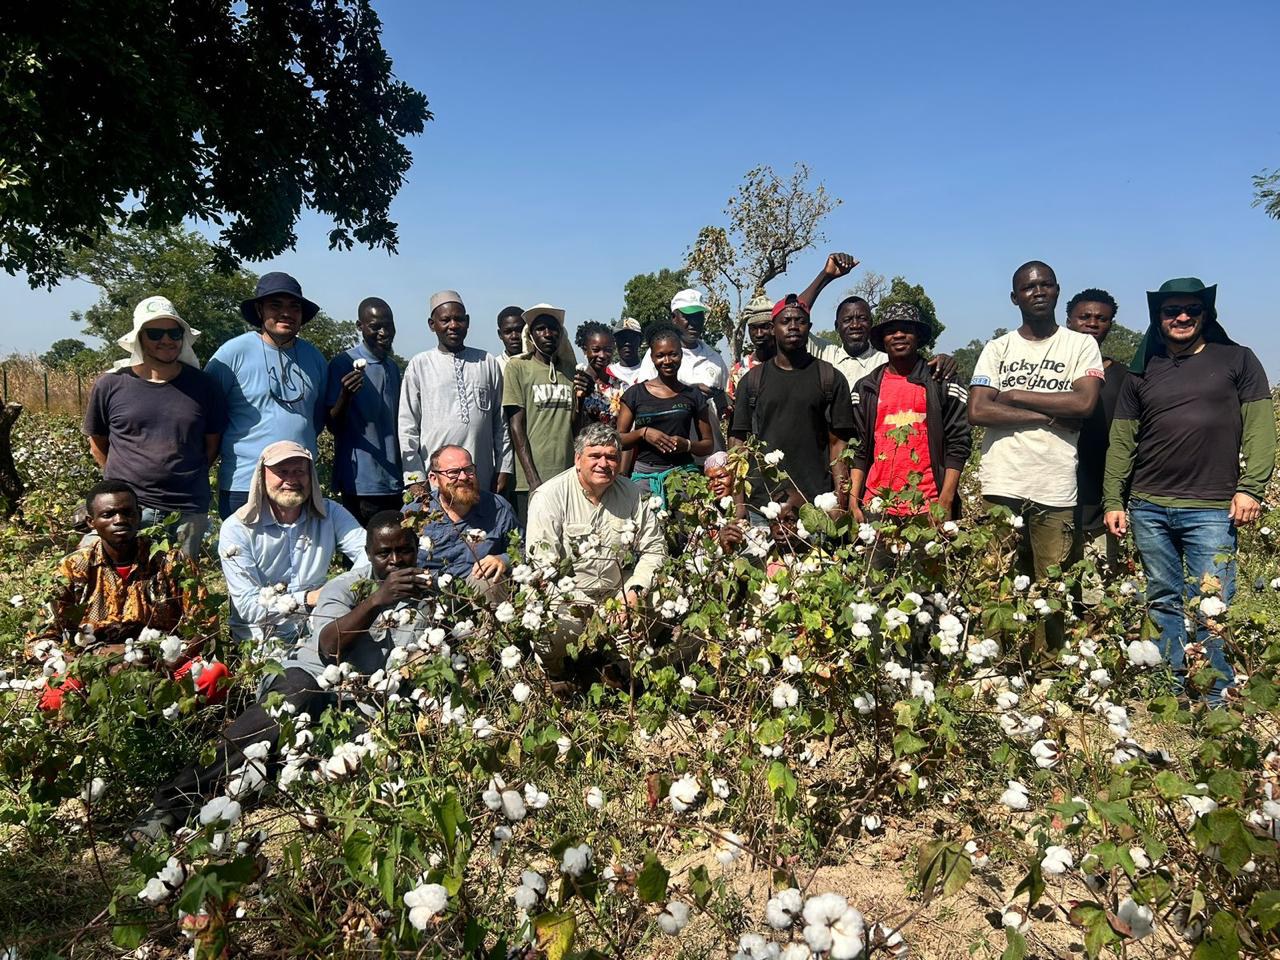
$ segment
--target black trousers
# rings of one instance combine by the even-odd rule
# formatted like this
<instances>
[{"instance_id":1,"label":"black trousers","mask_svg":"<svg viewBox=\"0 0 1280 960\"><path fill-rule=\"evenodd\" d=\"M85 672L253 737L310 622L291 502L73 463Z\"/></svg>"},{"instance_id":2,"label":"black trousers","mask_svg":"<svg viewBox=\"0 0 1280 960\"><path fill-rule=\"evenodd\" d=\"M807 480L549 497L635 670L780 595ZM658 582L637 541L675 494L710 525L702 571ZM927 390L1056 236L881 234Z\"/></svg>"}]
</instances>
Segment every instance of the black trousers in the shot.
<instances>
[{"instance_id":1,"label":"black trousers","mask_svg":"<svg viewBox=\"0 0 1280 960\"><path fill-rule=\"evenodd\" d=\"M217 794L227 779L245 763L243 748L263 740L270 740L274 759L281 730L279 723L271 716L260 702L255 702L223 730L214 760L208 764L193 763L157 790L153 802L156 808L173 812L184 817L188 811ZM275 680L268 692L281 694L299 712L308 712L315 722L323 711L335 701L334 696L319 689L312 675L301 668L290 668Z\"/></svg>"},{"instance_id":2,"label":"black trousers","mask_svg":"<svg viewBox=\"0 0 1280 960\"><path fill-rule=\"evenodd\" d=\"M399 511L405 506L402 494L374 495L362 495L354 493L342 492L339 497L342 504L358 521L362 527L366 527L368 523L376 513L386 510L394 510Z\"/></svg>"}]
</instances>

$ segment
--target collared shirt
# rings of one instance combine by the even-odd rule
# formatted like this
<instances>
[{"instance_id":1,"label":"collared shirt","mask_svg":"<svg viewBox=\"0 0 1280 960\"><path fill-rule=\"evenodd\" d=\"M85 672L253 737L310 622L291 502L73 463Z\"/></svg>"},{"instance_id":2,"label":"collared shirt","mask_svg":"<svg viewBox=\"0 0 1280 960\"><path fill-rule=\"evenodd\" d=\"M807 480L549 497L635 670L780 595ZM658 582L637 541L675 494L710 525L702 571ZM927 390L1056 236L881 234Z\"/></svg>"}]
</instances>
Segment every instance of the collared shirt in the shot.
<instances>
[{"instance_id":1,"label":"collared shirt","mask_svg":"<svg viewBox=\"0 0 1280 960\"><path fill-rule=\"evenodd\" d=\"M64 557L59 563L58 574L63 583L52 603L54 614L52 629L47 635L71 635L87 624L95 629L108 625L139 629L147 627L167 633L172 631L194 605L206 595L203 587L195 584L195 571L178 550L151 554L151 543L141 535L136 542L136 559L122 578L100 539Z\"/></svg>"},{"instance_id":2,"label":"collared shirt","mask_svg":"<svg viewBox=\"0 0 1280 960\"><path fill-rule=\"evenodd\" d=\"M420 530L419 566L429 570L444 572L459 578L467 577L476 561L488 555L497 555L510 566L507 554L509 533L520 528L513 509L506 500L482 490L478 502L466 516L455 522L442 509L437 490L433 490L426 507L430 519ZM484 531L484 538L469 544L463 536L470 530ZM422 511L423 504L416 502L405 507L405 513Z\"/></svg>"},{"instance_id":3,"label":"collared shirt","mask_svg":"<svg viewBox=\"0 0 1280 960\"><path fill-rule=\"evenodd\" d=\"M609 365L608 372L627 388L638 382L642 364L637 364L634 366L626 366L619 362L616 362Z\"/></svg>"},{"instance_id":4,"label":"collared shirt","mask_svg":"<svg viewBox=\"0 0 1280 960\"><path fill-rule=\"evenodd\" d=\"M682 346L682 358L677 377L682 382L692 385L705 386L724 391L728 382L728 368L720 352L703 341L699 341L695 347ZM647 353L641 364L636 378L637 382L652 379L658 374L650 356Z\"/></svg>"},{"instance_id":5,"label":"collared shirt","mask_svg":"<svg viewBox=\"0 0 1280 960\"><path fill-rule=\"evenodd\" d=\"M655 573L667 555L665 540L647 499L642 498L640 487L624 477L616 479L597 504L590 502L573 467L544 482L533 494L530 501L527 541L532 558L539 564L558 564L562 559L574 557L574 579L578 592L592 601L607 599L625 586L649 590ZM599 544L589 549L585 543L594 534Z\"/></svg>"},{"instance_id":6,"label":"collared shirt","mask_svg":"<svg viewBox=\"0 0 1280 960\"><path fill-rule=\"evenodd\" d=\"M248 492L261 450L273 442L290 439L308 448L318 458L317 436L325 421L324 397L328 363L316 347L300 338L283 350L265 341L257 330L252 330L223 343L206 366L206 373L214 379L226 399L227 425L222 437L218 482L219 490Z\"/></svg>"},{"instance_id":7,"label":"collared shirt","mask_svg":"<svg viewBox=\"0 0 1280 960\"><path fill-rule=\"evenodd\" d=\"M860 379L882 366L888 359L887 354L876 349L868 342L860 354L852 356L846 351L842 343L825 344L818 350L814 350L811 342L811 350L815 355L833 365L845 378L851 390Z\"/></svg>"},{"instance_id":8,"label":"collared shirt","mask_svg":"<svg viewBox=\"0 0 1280 960\"><path fill-rule=\"evenodd\" d=\"M407 481L413 473L418 481L425 482L430 455L442 445L453 444L467 449L475 462L480 490L491 490L497 472L512 472L512 455L508 445L502 409L503 372L497 359L475 348L465 347L455 354L436 348L416 355L409 363L402 386L398 421L402 467Z\"/></svg>"},{"instance_id":9,"label":"collared shirt","mask_svg":"<svg viewBox=\"0 0 1280 960\"><path fill-rule=\"evenodd\" d=\"M364 385L350 398L343 421L329 424L335 439L333 485L337 491L365 496L398 495L403 489L399 442L397 432L401 382L401 372L390 355L380 359L362 342L335 357L329 364L325 403L326 409L332 408L341 395L341 379L352 371L356 360L365 360Z\"/></svg>"},{"instance_id":10,"label":"collared shirt","mask_svg":"<svg viewBox=\"0 0 1280 960\"><path fill-rule=\"evenodd\" d=\"M324 584L335 550L340 549L355 565L357 571L368 572L369 566L365 551L365 533L356 519L342 506L327 498L324 502L326 514L322 518L308 505L296 522L281 525L267 506L263 520L249 527L234 514L223 523L219 538L219 553L231 603L231 633L234 638L263 640L269 636L285 641L296 639L306 620L305 594ZM263 602L259 592L281 584L296 603L295 609L285 614Z\"/></svg>"}]
</instances>

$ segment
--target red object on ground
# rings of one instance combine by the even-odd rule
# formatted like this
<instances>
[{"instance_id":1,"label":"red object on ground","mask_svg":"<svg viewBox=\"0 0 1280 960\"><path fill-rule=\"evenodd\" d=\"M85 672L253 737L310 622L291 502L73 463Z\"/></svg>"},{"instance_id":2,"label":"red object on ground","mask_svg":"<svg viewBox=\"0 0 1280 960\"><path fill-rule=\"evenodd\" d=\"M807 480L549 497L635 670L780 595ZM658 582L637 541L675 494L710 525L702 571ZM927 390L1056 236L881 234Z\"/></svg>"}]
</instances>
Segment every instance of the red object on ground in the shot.
<instances>
[{"instance_id":1,"label":"red object on ground","mask_svg":"<svg viewBox=\"0 0 1280 960\"><path fill-rule=\"evenodd\" d=\"M83 689L83 684L75 678L55 676L49 682L42 693L37 708L44 711L56 711L61 708L65 691L78 691ZM55 680L62 680L59 686L52 685Z\"/></svg>"},{"instance_id":2,"label":"red object on ground","mask_svg":"<svg viewBox=\"0 0 1280 960\"><path fill-rule=\"evenodd\" d=\"M210 703L220 703L225 697L230 683L229 672L225 664L219 661L206 662L198 657L187 661L172 672L172 679L178 680L190 673L195 663L200 662L205 665L194 683L195 689Z\"/></svg>"}]
</instances>

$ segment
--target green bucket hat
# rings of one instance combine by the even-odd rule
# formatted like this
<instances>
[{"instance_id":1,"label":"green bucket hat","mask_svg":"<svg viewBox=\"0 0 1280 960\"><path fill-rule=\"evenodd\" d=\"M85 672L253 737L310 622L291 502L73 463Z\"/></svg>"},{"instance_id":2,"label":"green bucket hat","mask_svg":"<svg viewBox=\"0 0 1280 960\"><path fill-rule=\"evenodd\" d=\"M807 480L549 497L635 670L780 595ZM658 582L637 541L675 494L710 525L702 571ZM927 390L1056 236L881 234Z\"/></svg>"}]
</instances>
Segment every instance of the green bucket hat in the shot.
<instances>
[{"instance_id":1,"label":"green bucket hat","mask_svg":"<svg viewBox=\"0 0 1280 960\"><path fill-rule=\"evenodd\" d=\"M1168 280L1156 291L1147 291L1150 320L1149 326L1130 364L1130 369L1133 373L1141 375L1151 357L1164 354L1165 349L1160 322L1160 308L1166 298L1176 295L1193 295L1200 298L1206 309L1203 333L1206 341L1227 344L1234 344L1217 319L1216 302L1217 285L1207 286L1197 277L1185 277Z\"/></svg>"}]
</instances>

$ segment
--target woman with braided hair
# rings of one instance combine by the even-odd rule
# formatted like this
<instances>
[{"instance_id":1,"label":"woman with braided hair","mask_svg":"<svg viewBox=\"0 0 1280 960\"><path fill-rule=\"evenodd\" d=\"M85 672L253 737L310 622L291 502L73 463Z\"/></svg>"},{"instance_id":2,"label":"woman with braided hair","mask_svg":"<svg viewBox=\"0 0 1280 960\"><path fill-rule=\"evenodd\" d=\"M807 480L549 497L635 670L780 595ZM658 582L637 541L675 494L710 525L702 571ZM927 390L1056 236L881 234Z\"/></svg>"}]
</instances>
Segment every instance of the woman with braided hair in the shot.
<instances>
[{"instance_id":1,"label":"woman with braided hair","mask_svg":"<svg viewBox=\"0 0 1280 960\"><path fill-rule=\"evenodd\" d=\"M582 410L587 422L600 422L612 427L616 427L621 397L626 386L609 371L609 366L613 359L615 346L614 334L608 326L597 321L586 321L577 328L575 342L586 358L585 370L594 380L594 391L583 399Z\"/></svg>"}]
</instances>

